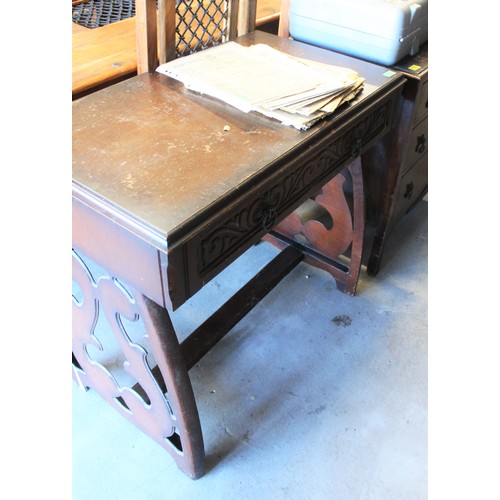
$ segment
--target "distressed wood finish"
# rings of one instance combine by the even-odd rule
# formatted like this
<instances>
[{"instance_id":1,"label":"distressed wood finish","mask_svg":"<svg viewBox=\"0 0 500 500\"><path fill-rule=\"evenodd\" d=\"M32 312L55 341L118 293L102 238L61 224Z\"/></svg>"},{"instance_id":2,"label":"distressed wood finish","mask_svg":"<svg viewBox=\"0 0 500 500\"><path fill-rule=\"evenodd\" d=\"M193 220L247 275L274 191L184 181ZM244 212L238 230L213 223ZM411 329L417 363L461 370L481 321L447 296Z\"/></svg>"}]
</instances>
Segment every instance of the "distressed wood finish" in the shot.
<instances>
[{"instance_id":1,"label":"distressed wood finish","mask_svg":"<svg viewBox=\"0 0 500 500\"><path fill-rule=\"evenodd\" d=\"M101 202L94 193L109 200L100 208L106 215L169 256L169 260L178 264L169 267L169 285L164 302L176 308L239 255L262 237L269 229L262 226L262 214L271 202L277 213L276 222L280 221L332 178L360 152L389 130L396 106L392 86L400 80L383 77L382 68L313 47L263 33L257 32L241 38L241 43L265 42L299 56L351 66L367 78L367 87L358 100L363 106L350 106L306 132L300 132L261 116L243 114L223 103L186 91L179 83L158 74L145 74L74 103L73 167L76 196L89 205ZM116 122L121 123L117 137ZM226 125L230 126L230 132L223 132ZM236 220L239 230L233 231ZM96 135L96 128L103 132Z\"/></svg>"},{"instance_id":2,"label":"distressed wood finish","mask_svg":"<svg viewBox=\"0 0 500 500\"><path fill-rule=\"evenodd\" d=\"M73 369L75 378L82 386L98 390L111 404L170 452L180 468L192 478L202 475L204 454L198 416L187 371L201 357L297 263L312 256L291 244L277 258L180 345L170 324L169 312L177 308L252 245L256 243L310 197L316 197L323 187L393 126L404 78L399 74L387 79L383 68L262 32L254 32L238 39L243 46L262 42L297 56L354 68L366 79L366 88L355 100L309 130L301 132L255 113L245 114L221 102L186 90L181 84L161 74L143 74L73 102L73 246L79 271L75 272L84 298L73 301L77 312L86 310L85 320L75 316ZM124 365L137 383L122 384L110 373L105 375L92 362L89 350L95 339L96 311L106 311L124 358ZM124 314L129 322L141 317L145 320L144 332L132 341L117 314ZM86 258L105 271L104 279L83 278ZM100 292L111 288L120 298ZM152 354L159 366L153 367L149 360ZM153 410L147 401L157 401Z\"/></svg>"}]
</instances>

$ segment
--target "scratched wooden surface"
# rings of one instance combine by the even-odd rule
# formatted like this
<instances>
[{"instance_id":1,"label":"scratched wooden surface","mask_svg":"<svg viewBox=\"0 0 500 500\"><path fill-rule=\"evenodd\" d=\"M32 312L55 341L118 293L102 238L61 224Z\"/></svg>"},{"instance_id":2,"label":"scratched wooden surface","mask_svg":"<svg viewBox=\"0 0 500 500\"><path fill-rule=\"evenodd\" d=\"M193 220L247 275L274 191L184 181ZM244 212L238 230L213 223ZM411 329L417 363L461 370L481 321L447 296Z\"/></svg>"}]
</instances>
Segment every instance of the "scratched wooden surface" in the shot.
<instances>
[{"instance_id":1,"label":"scratched wooden surface","mask_svg":"<svg viewBox=\"0 0 500 500\"><path fill-rule=\"evenodd\" d=\"M97 86L126 76L135 74L137 66L136 57L135 18L130 18L98 28L92 29L82 27L72 22L72 93L75 95ZM256 21L257 25L276 20L279 16L281 0L258 0Z\"/></svg>"},{"instance_id":2,"label":"scratched wooden surface","mask_svg":"<svg viewBox=\"0 0 500 500\"><path fill-rule=\"evenodd\" d=\"M185 89L182 84L155 72L130 79L73 102L73 174L75 181L115 202L168 234L191 216L200 212L226 194L228 190L241 185L271 163L326 126L327 119L306 132L283 126L279 122L254 113L245 114L222 102ZM258 31L243 37L245 44L265 43L300 57L311 58L323 62L352 67L366 78L365 88L355 101L359 103L366 99L379 87L389 84L391 80L383 75L384 68L286 39ZM350 112L347 108L335 115L335 121L343 119L343 114Z\"/></svg>"}]
</instances>

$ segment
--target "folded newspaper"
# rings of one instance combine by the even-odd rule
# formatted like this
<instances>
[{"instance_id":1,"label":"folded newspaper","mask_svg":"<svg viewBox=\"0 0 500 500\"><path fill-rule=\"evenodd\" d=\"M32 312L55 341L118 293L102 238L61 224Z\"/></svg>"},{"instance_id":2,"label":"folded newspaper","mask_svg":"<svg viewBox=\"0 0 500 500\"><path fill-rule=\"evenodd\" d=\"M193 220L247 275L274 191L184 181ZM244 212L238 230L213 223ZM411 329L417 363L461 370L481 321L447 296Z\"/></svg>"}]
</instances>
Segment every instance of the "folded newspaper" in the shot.
<instances>
[{"instance_id":1,"label":"folded newspaper","mask_svg":"<svg viewBox=\"0 0 500 500\"><path fill-rule=\"evenodd\" d=\"M362 89L365 80L354 70L294 57L262 44L258 44L246 47L233 42L228 42L218 46L198 52L186 57L176 59L158 67L156 71L183 82L188 89L217 98L247 113L253 111L258 112L280 121L286 125L305 130L318 120L332 113L342 104L354 98Z\"/></svg>"}]
</instances>

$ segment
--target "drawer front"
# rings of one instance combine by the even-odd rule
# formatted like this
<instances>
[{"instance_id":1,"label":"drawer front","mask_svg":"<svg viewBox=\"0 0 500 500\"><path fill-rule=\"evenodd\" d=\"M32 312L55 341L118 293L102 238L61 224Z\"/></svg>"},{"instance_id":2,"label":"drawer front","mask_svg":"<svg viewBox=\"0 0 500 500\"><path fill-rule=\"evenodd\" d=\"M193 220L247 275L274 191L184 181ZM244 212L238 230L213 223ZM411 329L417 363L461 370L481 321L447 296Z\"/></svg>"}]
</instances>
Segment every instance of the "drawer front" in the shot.
<instances>
[{"instance_id":1,"label":"drawer front","mask_svg":"<svg viewBox=\"0 0 500 500\"><path fill-rule=\"evenodd\" d=\"M397 220L401 217L411 208L414 203L418 201L425 192L428 184L428 157L426 153L416 164L401 177L398 191L396 204Z\"/></svg>"},{"instance_id":2,"label":"drawer front","mask_svg":"<svg viewBox=\"0 0 500 500\"><path fill-rule=\"evenodd\" d=\"M277 164L273 166L272 173L248 189L242 189L240 197L206 221L203 229L187 241L182 252L187 260L195 265L189 266L189 282L187 287L191 295L212 278L244 251L261 238L309 197L318 193L319 189L376 140L387 133L393 125L401 88L396 92L389 92L350 120L334 130L302 146L300 151L296 150L279 159Z\"/></svg>"},{"instance_id":3,"label":"drawer front","mask_svg":"<svg viewBox=\"0 0 500 500\"><path fill-rule=\"evenodd\" d=\"M428 81L425 81L422 85L420 96L417 105L416 103L415 118L415 123L417 123L427 116L428 112Z\"/></svg>"},{"instance_id":4,"label":"drawer front","mask_svg":"<svg viewBox=\"0 0 500 500\"><path fill-rule=\"evenodd\" d=\"M412 167L415 162L427 155L428 149L428 120L426 119L415 127L408 142L408 149L405 164L403 171L405 171Z\"/></svg>"}]
</instances>

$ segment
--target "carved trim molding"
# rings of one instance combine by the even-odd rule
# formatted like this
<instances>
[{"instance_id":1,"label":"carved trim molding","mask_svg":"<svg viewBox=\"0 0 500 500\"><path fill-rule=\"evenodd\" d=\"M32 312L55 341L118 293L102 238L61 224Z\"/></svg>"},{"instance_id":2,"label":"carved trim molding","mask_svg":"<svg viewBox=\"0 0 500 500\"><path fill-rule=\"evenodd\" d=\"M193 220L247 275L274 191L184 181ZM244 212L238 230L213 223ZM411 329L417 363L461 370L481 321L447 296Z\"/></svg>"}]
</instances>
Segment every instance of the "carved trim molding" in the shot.
<instances>
[{"instance_id":1,"label":"carved trim molding","mask_svg":"<svg viewBox=\"0 0 500 500\"><path fill-rule=\"evenodd\" d=\"M204 450L200 424L192 390L178 342L166 310L95 266L92 262L73 250L73 280L74 284L73 307L73 379L84 389L93 389L124 417L154 440L171 454L181 469L192 477L199 477L203 471Z\"/></svg>"},{"instance_id":2,"label":"carved trim molding","mask_svg":"<svg viewBox=\"0 0 500 500\"><path fill-rule=\"evenodd\" d=\"M336 169L344 166L359 155L364 145L383 132L390 122L393 100L385 102L360 122L340 136L335 135L335 139L311 157L298 161L294 158L291 172L276 179L274 183L261 192L257 198L251 198L245 203L241 204L238 212L232 214L201 240L198 251L199 273L204 276L216 267L237 248L258 234L269 230L269 216L271 212L276 220L316 185L324 185Z\"/></svg>"}]
</instances>

